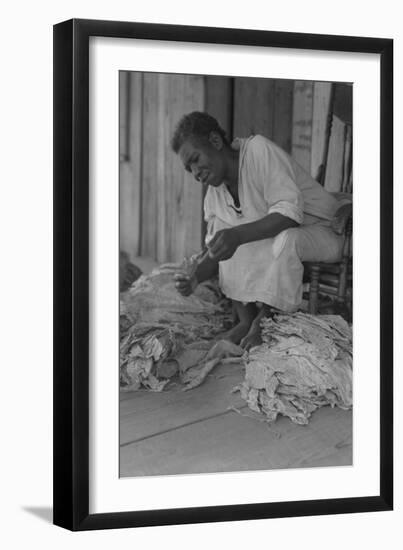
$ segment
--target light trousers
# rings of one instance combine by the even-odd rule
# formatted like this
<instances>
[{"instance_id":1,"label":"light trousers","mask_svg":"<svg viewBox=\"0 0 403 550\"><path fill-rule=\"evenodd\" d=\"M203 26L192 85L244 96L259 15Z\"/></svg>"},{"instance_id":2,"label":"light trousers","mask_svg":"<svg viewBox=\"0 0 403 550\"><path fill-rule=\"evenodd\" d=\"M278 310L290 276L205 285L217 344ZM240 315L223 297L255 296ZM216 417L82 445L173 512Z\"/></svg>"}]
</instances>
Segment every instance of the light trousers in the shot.
<instances>
[{"instance_id":1,"label":"light trousers","mask_svg":"<svg viewBox=\"0 0 403 550\"><path fill-rule=\"evenodd\" d=\"M253 302L261 302L286 312L294 311L300 306L302 299L303 261L310 261L334 262L340 260L344 240L343 236L338 235L330 228L329 224L315 223L285 230L272 239L266 239L241 245L230 260L219 262L219 282L222 291L228 298L246 303ZM215 227L216 231L225 227Z\"/></svg>"}]
</instances>

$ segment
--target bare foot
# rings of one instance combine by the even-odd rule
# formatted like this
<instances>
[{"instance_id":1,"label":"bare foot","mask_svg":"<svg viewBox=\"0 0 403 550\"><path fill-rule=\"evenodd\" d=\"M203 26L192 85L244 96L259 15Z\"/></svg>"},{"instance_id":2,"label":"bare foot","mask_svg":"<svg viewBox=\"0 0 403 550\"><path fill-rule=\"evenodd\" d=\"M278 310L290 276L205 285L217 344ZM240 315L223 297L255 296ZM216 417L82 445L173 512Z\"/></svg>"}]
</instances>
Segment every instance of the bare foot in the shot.
<instances>
[{"instance_id":1,"label":"bare foot","mask_svg":"<svg viewBox=\"0 0 403 550\"><path fill-rule=\"evenodd\" d=\"M259 345L263 342L261 334L261 329L260 322L263 317L268 316L272 314L271 309L264 303L259 312L251 324L249 329L246 335L241 339L240 346L246 350Z\"/></svg>"},{"instance_id":2,"label":"bare foot","mask_svg":"<svg viewBox=\"0 0 403 550\"><path fill-rule=\"evenodd\" d=\"M262 344L261 329L258 322L257 324L253 323L248 332L242 339L239 345L247 351L253 347L257 346Z\"/></svg>"},{"instance_id":3,"label":"bare foot","mask_svg":"<svg viewBox=\"0 0 403 550\"><path fill-rule=\"evenodd\" d=\"M239 344L243 338L247 335L250 328L250 324L244 323L239 323L231 329L220 336L220 339L228 340L235 344Z\"/></svg>"}]
</instances>

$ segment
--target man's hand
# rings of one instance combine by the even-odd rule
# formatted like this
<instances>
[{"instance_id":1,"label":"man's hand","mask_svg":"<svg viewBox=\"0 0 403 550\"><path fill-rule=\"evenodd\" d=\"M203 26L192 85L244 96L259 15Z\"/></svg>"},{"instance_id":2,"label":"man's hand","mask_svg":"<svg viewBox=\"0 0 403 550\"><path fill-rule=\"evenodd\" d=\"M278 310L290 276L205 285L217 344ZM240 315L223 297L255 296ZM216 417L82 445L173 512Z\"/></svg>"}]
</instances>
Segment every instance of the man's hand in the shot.
<instances>
[{"instance_id":1,"label":"man's hand","mask_svg":"<svg viewBox=\"0 0 403 550\"><path fill-rule=\"evenodd\" d=\"M217 261L223 261L231 258L241 243L240 236L236 228L218 230L208 245L209 252L209 257Z\"/></svg>"},{"instance_id":2,"label":"man's hand","mask_svg":"<svg viewBox=\"0 0 403 550\"><path fill-rule=\"evenodd\" d=\"M190 277L187 275L181 272L174 274L175 286L179 293L184 296L188 296L193 293L197 286L198 286L198 282L196 276L194 275Z\"/></svg>"}]
</instances>

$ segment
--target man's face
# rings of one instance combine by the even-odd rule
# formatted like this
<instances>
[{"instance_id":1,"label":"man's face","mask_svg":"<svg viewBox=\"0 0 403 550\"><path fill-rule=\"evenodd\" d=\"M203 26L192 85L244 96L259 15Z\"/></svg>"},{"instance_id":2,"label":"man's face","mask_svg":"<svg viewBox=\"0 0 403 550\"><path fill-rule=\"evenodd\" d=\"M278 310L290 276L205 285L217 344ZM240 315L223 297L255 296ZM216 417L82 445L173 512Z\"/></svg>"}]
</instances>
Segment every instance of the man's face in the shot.
<instances>
[{"instance_id":1,"label":"man's face","mask_svg":"<svg viewBox=\"0 0 403 550\"><path fill-rule=\"evenodd\" d=\"M225 177L225 166L224 157L222 149L222 145L217 144L217 140L190 139L183 143L178 152L185 169L191 173L197 181L201 182L205 186L209 185L216 187L222 184Z\"/></svg>"}]
</instances>

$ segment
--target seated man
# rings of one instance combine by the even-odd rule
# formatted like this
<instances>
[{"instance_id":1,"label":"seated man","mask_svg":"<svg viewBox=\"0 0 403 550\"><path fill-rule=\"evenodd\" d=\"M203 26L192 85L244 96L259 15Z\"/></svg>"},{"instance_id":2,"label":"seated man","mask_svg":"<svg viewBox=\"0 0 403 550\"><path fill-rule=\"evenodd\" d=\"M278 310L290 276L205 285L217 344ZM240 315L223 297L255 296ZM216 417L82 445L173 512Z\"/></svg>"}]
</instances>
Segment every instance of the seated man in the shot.
<instances>
[{"instance_id":1,"label":"seated man","mask_svg":"<svg viewBox=\"0 0 403 550\"><path fill-rule=\"evenodd\" d=\"M223 130L215 119L206 113L192 112L181 119L176 127L171 144L173 151L178 154L186 170L192 173L195 179L207 188L204 203L204 211L207 228L206 242L207 250L191 276L179 273L175 275L177 290L184 295L189 295L199 283L211 277L218 271L220 288L224 294L233 301L239 322L225 335L228 339L247 348L260 343L260 319L271 307L286 312L293 312L301 305L302 293L303 261L336 261L340 258L343 239L331 230L331 221L338 207L338 201L329 193L284 151L265 137L258 135L236 140L231 147ZM263 304L259 311L257 304Z\"/></svg>"}]
</instances>

